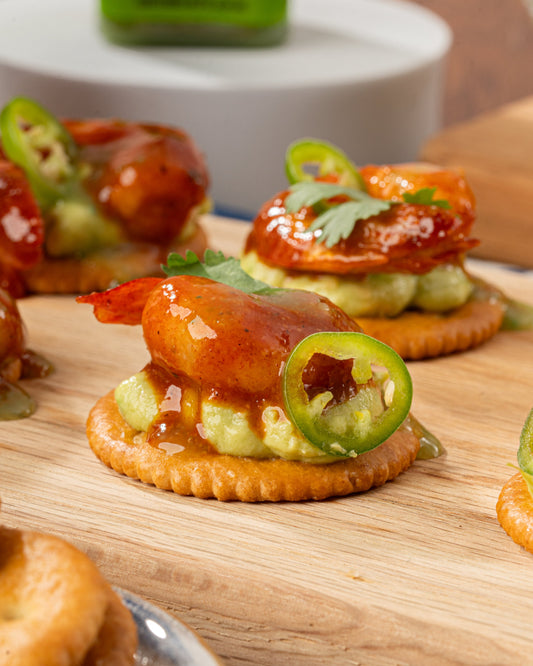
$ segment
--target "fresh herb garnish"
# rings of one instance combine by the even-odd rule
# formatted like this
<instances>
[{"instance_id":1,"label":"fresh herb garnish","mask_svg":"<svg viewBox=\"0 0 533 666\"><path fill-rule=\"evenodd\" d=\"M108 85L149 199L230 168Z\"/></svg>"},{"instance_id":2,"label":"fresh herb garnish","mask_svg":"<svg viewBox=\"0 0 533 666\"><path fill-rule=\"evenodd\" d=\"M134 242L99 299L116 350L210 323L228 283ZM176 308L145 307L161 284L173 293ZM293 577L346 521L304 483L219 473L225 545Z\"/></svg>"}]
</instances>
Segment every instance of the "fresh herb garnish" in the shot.
<instances>
[{"instance_id":1,"label":"fresh herb garnish","mask_svg":"<svg viewBox=\"0 0 533 666\"><path fill-rule=\"evenodd\" d=\"M291 186L290 191L285 200L285 208L288 213L294 213L305 207L315 207L319 204L324 205L331 199L341 196L347 197L350 201L327 206L327 210L320 212L316 218L309 227L309 231L322 230L321 234L315 241L324 242L327 247L332 247L342 239L347 239L353 231L357 222L379 214L388 210L398 202L373 197L361 190L329 183L313 181L302 181ZM435 205L443 208L450 209L450 204L445 200L433 200L436 188L423 188L413 193L406 192L402 195L405 202L426 205Z\"/></svg>"},{"instance_id":2,"label":"fresh herb garnish","mask_svg":"<svg viewBox=\"0 0 533 666\"><path fill-rule=\"evenodd\" d=\"M194 252L188 250L185 258L176 253L169 254L166 265L161 266L168 278L180 275L193 275L207 278L241 290L246 293L266 293L278 290L253 278L242 269L238 260L233 257L225 257L224 252L207 249L204 254L203 262Z\"/></svg>"},{"instance_id":3,"label":"fresh herb garnish","mask_svg":"<svg viewBox=\"0 0 533 666\"><path fill-rule=\"evenodd\" d=\"M338 243L341 239L347 239L351 234L358 220L367 219L384 211L389 209L392 202L370 198L370 202L365 200L344 203L331 208L317 217L309 227L309 231L322 230L322 234L318 240L325 243L327 247L331 247Z\"/></svg>"},{"instance_id":4,"label":"fresh herb garnish","mask_svg":"<svg viewBox=\"0 0 533 666\"><path fill-rule=\"evenodd\" d=\"M451 209L451 206L447 200L441 199L435 199L433 198L438 187L433 187L431 188L422 188L414 192L405 192L402 196L405 202L409 203L427 205L434 205L444 209Z\"/></svg>"},{"instance_id":5,"label":"fresh herb garnish","mask_svg":"<svg viewBox=\"0 0 533 666\"><path fill-rule=\"evenodd\" d=\"M375 200L362 190L330 183L311 181L302 181L295 184L290 187L290 193L285 200L285 207L288 213L296 212L304 207L308 207L313 206L321 201L325 201L338 196L346 196L353 200L358 201L367 199Z\"/></svg>"}]
</instances>

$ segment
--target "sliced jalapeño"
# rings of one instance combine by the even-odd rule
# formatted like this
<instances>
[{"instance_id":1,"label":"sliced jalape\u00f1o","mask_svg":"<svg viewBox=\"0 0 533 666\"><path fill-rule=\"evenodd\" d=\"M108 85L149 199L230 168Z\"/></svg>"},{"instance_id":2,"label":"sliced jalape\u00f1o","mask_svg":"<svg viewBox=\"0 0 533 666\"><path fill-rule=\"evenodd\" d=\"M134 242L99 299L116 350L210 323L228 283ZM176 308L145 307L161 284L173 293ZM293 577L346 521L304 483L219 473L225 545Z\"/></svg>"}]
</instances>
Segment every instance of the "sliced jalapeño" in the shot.
<instances>
[{"instance_id":1,"label":"sliced jalape\u00f1o","mask_svg":"<svg viewBox=\"0 0 533 666\"><path fill-rule=\"evenodd\" d=\"M285 157L285 169L287 178L290 184L318 179L327 180L329 176L333 182L343 186L366 190L366 186L360 173L355 165L342 150L330 143L314 139L306 138L291 143L287 149Z\"/></svg>"},{"instance_id":2,"label":"sliced jalape\u00f1o","mask_svg":"<svg viewBox=\"0 0 533 666\"><path fill-rule=\"evenodd\" d=\"M533 497L533 408L529 413L524 424L520 435L519 446L517 456L518 465L523 477L527 484L530 493Z\"/></svg>"},{"instance_id":3,"label":"sliced jalape\u00f1o","mask_svg":"<svg viewBox=\"0 0 533 666\"><path fill-rule=\"evenodd\" d=\"M60 199L65 199L78 181L76 166L77 147L69 132L51 113L32 100L22 97L17 97L10 101L0 112L0 127L2 146L8 158L24 170L39 205L46 209L51 207Z\"/></svg>"},{"instance_id":4,"label":"sliced jalape\u00f1o","mask_svg":"<svg viewBox=\"0 0 533 666\"><path fill-rule=\"evenodd\" d=\"M293 350L284 368L282 383L284 403L288 414L294 424L310 442L328 454L344 457L353 457L377 447L395 432L408 416L412 400L412 380L404 362L395 351L380 341L358 332L320 332L306 337Z\"/></svg>"}]
</instances>

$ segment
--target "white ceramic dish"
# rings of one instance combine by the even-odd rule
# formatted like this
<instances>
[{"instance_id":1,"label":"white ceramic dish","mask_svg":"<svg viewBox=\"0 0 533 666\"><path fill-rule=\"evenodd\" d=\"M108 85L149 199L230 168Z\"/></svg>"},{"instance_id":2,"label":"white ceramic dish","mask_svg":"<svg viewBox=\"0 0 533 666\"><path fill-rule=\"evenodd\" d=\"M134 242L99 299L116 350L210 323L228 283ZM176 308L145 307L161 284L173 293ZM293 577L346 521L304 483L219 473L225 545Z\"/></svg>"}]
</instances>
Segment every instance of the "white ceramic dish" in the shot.
<instances>
[{"instance_id":1,"label":"white ceramic dish","mask_svg":"<svg viewBox=\"0 0 533 666\"><path fill-rule=\"evenodd\" d=\"M307 135L339 144L357 164L412 160L423 142L440 127L443 63L451 41L450 30L442 20L420 6L397 0L294 0L290 4L290 27L288 39L278 47L260 49L214 48L124 47L108 43L98 29L97 0L0 0L0 105L19 94L30 95L61 116L114 116L179 125L188 131L206 154L212 176L212 195L221 212L255 214L259 206L285 185L283 156L289 142Z\"/></svg>"},{"instance_id":2,"label":"white ceramic dish","mask_svg":"<svg viewBox=\"0 0 533 666\"><path fill-rule=\"evenodd\" d=\"M135 656L135 663L141 666L221 666L222 662L210 651L199 636L189 627L145 600L123 589L115 588L132 614L136 623L139 637L139 646Z\"/></svg>"}]
</instances>

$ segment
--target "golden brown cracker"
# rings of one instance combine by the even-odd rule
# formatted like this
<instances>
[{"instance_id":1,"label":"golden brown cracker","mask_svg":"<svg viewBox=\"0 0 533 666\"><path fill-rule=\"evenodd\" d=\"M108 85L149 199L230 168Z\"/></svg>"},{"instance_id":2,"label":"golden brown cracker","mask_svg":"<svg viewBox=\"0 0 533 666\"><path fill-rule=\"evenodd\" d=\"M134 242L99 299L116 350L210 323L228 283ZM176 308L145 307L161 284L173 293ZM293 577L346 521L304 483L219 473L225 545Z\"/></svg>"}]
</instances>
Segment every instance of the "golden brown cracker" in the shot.
<instances>
[{"instance_id":1,"label":"golden brown cracker","mask_svg":"<svg viewBox=\"0 0 533 666\"><path fill-rule=\"evenodd\" d=\"M505 483L500 493L496 508L498 520L503 528L516 543L533 553L533 501L526 482L519 471Z\"/></svg>"},{"instance_id":2,"label":"golden brown cracker","mask_svg":"<svg viewBox=\"0 0 533 666\"><path fill-rule=\"evenodd\" d=\"M177 453L168 453L147 443L143 434L132 429L121 417L112 391L99 400L90 412L87 425L88 440L95 455L117 472L181 495L251 502L316 500L362 492L391 480L411 465L419 449L419 440L411 431L401 428L379 447L358 457L329 464L313 464L275 459L264 460L203 452L186 446Z\"/></svg>"},{"instance_id":3,"label":"golden brown cracker","mask_svg":"<svg viewBox=\"0 0 533 666\"><path fill-rule=\"evenodd\" d=\"M123 244L77 258L45 258L35 266L22 272L22 277L28 292L47 294L83 294L95 291L103 291L117 284L139 277L161 275L161 264L165 263L169 253L174 252L184 255L188 249L202 257L207 245L207 239L205 233L200 225L196 225L194 233L183 242L175 243L164 250L156 245L145 243L135 243Z\"/></svg>"},{"instance_id":4,"label":"golden brown cracker","mask_svg":"<svg viewBox=\"0 0 533 666\"><path fill-rule=\"evenodd\" d=\"M356 320L367 334L382 341L394 349L406 360L418 360L463 351L477 346L494 336L501 326L505 310L500 302L473 300L446 314L427 313L407 310L396 318L357 317Z\"/></svg>"},{"instance_id":5,"label":"golden brown cracker","mask_svg":"<svg viewBox=\"0 0 533 666\"><path fill-rule=\"evenodd\" d=\"M0 663L12 666L69 666L79 664L98 635L109 600L106 583L94 563L84 554L68 543L54 536L0 527Z\"/></svg>"},{"instance_id":6,"label":"golden brown cracker","mask_svg":"<svg viewBox=\"0 0 533 666\"><path fill-rule=\"evenodd\" d=\"M130 612L124 604L118 594L109 586L108 597L109 601L101 628L95 642L85 657L82 666L128 666L134 663L134 657L138 642L136 625Z\"/></svg>"}]
</instances>

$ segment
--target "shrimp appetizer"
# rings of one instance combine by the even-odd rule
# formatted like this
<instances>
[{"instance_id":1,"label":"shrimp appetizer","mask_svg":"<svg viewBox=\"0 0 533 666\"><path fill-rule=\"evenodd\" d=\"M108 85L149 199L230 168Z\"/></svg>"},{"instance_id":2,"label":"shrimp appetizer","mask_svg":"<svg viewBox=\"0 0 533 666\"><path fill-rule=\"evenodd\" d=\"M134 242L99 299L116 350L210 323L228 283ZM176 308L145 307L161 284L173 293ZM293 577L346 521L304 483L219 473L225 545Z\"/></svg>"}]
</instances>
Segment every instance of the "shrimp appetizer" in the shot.
<instances>
[{"instance_id":1,"label":"shrimp appetizer","mask_svg":"<svg viewBox=\"0 0 533 666\"><path fill-rule=\"evenodd\" d=\"M125 380L116 389L99 400L89 415L87 429L89 443L97 456L116 471L179 494L224 500L265 501L320 499L363 491L392 479L410 466L420 449L432 446L431 437L409 413L412 395L411 379L403 360L390 347L362 333L355 321L324 297L307 291L270 288L244 274L237 260L208 250L202 262L191 252L184 261L179 255L169 255L166 279L148 278L132 281L105 292L78 297L78 302L92 304L96 318L103 323L141 324L151 360L140 372Z\"/></svg>"},{"instance_id":2,"label":"shrimp appetizer","mask_svg":"<svg viewBox=\"0 0 533 666\"><path fill-rule=\"evenodd\" d=\"M207 206L208 173L202 156L189 136L179 129L117 120L67 120L60 122L47 111L31 100L17 97L4 107L0 116L0 285L17 297L27 293L85 293L106 288L136 277L161 274L161 267L170 251L183 253L188 249L202 253L208 243L197 218Z\"/></svg>"},{"instance_id":3,"label":"shrimp appetizer","mask_svg":"<svg viewBox=\"0 0 533 666\"><path fill-rule=\"evenodd\" d=\"M469 235L475 218L475 199L462 174L424 163L357 167L339 150L330 144L311 140L303 140L290 145L285 158L290 187L263 205L247 238L241 264L251 276L274 286L307 289L328 297L361 325L365 332L387 343L405 359L419 359L464 350L478 345L492 337L502 325L506 311L505 299L497 290L468 274L464 266L465 253L479 243ZM319 170L312 175L305 169L312 164Z\"/></svg>"},{"instance_id":4,"label":"shrimp appetizer","mask_svg":"<svg viewBox=\"0 0 533 666\"><path fill-rule=\"evenodd\" d=\"M15 301L6 290L0 289L0 420L13 420L29 416L36 410L36 402L17 383L19 379L28 379L47 376L52 370L52 365L41 356L26 348L25 329Z\"/></svg>"},{"instance_id":5,"label":"shrimp appetizer","mask_svg":"<svg viewBox=\"0 0 533 666\"><path fill-rule=\"evenodd\" d=\"M500 493L496 508L497 516L501 525L513 540L533 554L533 410L531 410L525 422L520 435L520 441L517 456L519 471L512 476L504 485Z\"/></svg>"}]
</instances>

